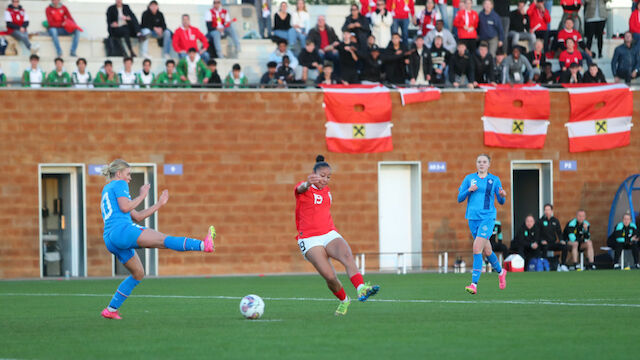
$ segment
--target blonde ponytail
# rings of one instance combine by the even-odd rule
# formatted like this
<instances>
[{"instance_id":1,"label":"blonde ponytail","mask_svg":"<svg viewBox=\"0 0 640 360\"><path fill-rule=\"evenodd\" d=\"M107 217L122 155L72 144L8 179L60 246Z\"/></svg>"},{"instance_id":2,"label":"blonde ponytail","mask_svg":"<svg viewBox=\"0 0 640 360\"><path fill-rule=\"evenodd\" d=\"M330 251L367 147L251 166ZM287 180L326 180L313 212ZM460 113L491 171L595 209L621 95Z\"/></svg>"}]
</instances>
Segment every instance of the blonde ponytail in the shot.
<instances>
[{"instance_id":1,"label":"blonde ponytail","mask_svg":"<svg viewBox=\"0 0 640 360\"><path fill-rule=\"evenodd\" d=\"M125 161L121 159L116 159L107 166L103 167L102 171L102 175L106 177L107 181L109 181L115 176L117 172L125 169L130 167L130 165Z\"/></svg>"}]
</instances>

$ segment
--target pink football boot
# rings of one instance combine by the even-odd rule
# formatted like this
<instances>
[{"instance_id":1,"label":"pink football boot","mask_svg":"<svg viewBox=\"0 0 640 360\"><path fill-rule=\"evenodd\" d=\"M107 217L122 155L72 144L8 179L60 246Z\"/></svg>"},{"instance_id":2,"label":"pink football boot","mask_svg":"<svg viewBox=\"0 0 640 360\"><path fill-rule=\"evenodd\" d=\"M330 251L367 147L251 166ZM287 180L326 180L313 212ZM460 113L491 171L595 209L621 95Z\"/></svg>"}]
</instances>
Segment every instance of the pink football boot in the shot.
<instances>
[{"instance_id":1,"label":"pink football boot","mask_svg":"<svg viewBox=\"0 0 640 360\"><path fill-rule=\"evenodd\" d=\"M109 311L108 308L106 308L102 311L101 315L103 318L110 319L120 320L122 319L119 315L118 311L112 312Z\"/></svg>"}]
</instances>

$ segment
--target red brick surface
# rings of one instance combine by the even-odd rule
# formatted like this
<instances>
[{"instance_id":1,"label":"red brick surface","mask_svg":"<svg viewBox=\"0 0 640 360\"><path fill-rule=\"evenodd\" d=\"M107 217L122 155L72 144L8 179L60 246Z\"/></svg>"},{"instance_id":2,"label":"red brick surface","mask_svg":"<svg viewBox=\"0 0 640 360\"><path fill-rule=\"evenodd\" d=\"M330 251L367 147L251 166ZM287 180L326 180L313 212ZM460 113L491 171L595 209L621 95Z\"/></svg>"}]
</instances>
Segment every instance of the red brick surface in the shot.
<instances>
[{"instance_id":1,"label":"red brick surface","mask_svg":"<svg viewBox=\"0 0 640 360\"><path fill-rule=\"evenodd\" d=\"M169 234L202 237L208 224L215 224L219 233L216 255L175 253L165 250L159 251L159 274L176 275L312 271L300 254L295 241L293 185L307 176L316 155L323 152L335 170L332 180L334 222L356 252L378 251L377 161L415 160L423 162L423 250L470 250L470 242L462 204L456 202L457 189L464 175L474 171L475 154L487 152L493 156L492 172L501 177L506 190L510 189L510 160L551 159L554 163L554 199L557 215L564 224L579 206L587 210L596 246L604 244L609 208L618 185L629 175L640 172L640 135L637 125L632 131L631 146L614 150L570 155L565 124L568 118L568 94L559 91L551 94L551 123L544 150L508 150L484 148L482 133L483 92L444 92L440 101L402 107L398 93L392 94L394 152L360 155L327 153L324 141L324 117L321 92L181 92L33 91L7 90L0 92L0 167L3 179L0 185L0 278L39 277L38 163L71 163L102 164L121 157L132 163L158 163L158 189L170 189L170 203L160 211L159 230ZM103 242L99 203L103 177L87 175L86 199L89 276L110 276L112 262ZM505 239L510 239L510 198L497 214L504 224ZM428 161L447 161L448 171L441 174L427 173L426 166ZM183 176L163 176L163 163L182 163ZM558 160L577 160L578 172L558 172ZM435 258L429 256L424 261L432 265ZM634 92L634 100L640 100L640 92Z\"/></svg>"}]
</instances>

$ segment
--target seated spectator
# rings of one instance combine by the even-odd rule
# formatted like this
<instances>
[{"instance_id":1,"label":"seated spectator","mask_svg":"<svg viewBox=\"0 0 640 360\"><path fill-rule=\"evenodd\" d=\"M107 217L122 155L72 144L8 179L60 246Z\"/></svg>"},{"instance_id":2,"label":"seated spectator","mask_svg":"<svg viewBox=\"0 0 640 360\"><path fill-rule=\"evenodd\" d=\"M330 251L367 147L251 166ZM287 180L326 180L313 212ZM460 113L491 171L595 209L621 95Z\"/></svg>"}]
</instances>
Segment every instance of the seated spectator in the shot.
<instances>
[{"instance_id":1,"label":"seated spectator","mask_svg":"<svg viewBox=\"0 0 640 360\"><path fill-rule=\"evenodd\" d=\"M208 81L208 87L215 88L222 88L222 80L217 71L217 63L214 59L210 59L207 63L207 66L211 74Z\"/></svg>"},{"instance_id":2,"label":"seated spectator","mask_svg":"<svg viewBox=\"0 0 640 360\"><path fill-rule=\"evenodd\" d=\"M496 220L494 224L493 232L491 237L490 237L489 241L492 247L494 253L498 252L502 253L503 258L507 258L509 251L505 244L503 243L503 239L502 226L500 221ZM489 264L488 260L486 264Z\"/></svg>"},{"instance_id":3,"label":"seated spectator","mask_svg":"<svg viewBox=\"0 0 640 360\"><path fill-rule=\"evenodd\" d=\"M583 58L581 53L575 49L575 41L571 38L567 38L565 42L568 48L562 52L559 57L559 61L562 71L567 70L572 63L578 64L580 68L582 63Z\"/></svg>"},{"instance_id":4,"label":"seated spectator","mask_svg":"<svg viewBox=\"0 0 640 360\"><path fill-rule=\"evenodd\" d=\"M560 4L563 9L563 14L560 21L558 29L559 30L561 29L567 19L570 19L575 23L577 32L582 32L580 27L581 23L581 20L579 16L579 12L582 5L582 0L560 0Z\"/></svg>"},{"instance_id":5,"label":"seated spectator","mask_svg":"<svg viewBox=\"0 0 640 360\"><path fill-rule=\"evenodd\" d=\"M585 250L588 261L587 269L591 269L595 270L594 259L594 254L592 242L590 238L590 225L586 218L586 212L581 209L576 212L576 217L568 222L563 231L563 239L568 243L574 265L570 268L571 270L580 269L580 265L578 262L578 254L579 250Z\"/></svg>"},{"instance_id":6,"label":"seated spectator","mask_svg":"<svg viewBox=\"0 0 640 360\"><path fill-rule=\"evenodd\" d=\"M361 15L359 12L358 6L354 4L350 6L351 11L350 15L345 18L345 21L342 27L342 32L349 32L354 34L357 38L357 43L362 47L366 47L368 37L371 33L369 19L365 16Z\"/></svg>"},{"instance_id":7,"label":"seated spectator","mask_svg":"<svg viewBox=\"0 0 640 360\"><path fill-rule=\"evenodd\" d=\"M436 22L439 20L442 20L442 16L439 11L435 9L435 5L434 0L427 0L425 8L418 16L417 18L414 18L414 25L419 27L418 33L418 37L426 37L430 31L435 29Z\"/></svg>"},{"instance_id":8,"label":"seated spectator","mask_svg":"<svg viewBox=\"0 0 640 360\"><path fill-rule=\"evenodd\" d=\"M51 35L58 57L62 57L62 50L60 46L58 36L64 36L73 35L71 48L70 51L70 56L75 57L81 30L74 20L66 6L62 5L60 0L52 0L50 5L46 9L46 14L48 26L48 33Z\"/></svg>"},{"instance_id":9,"label":"seated spectator","mask_svg":"<svg viewBox=\"0 0 640 360\"><path fill-rule=\"evenodd\" d=\"M472 8L472 0L461 0L460 3L461 9L457 13L453 23L457 30L458 40L459 43L464 43L470 55L475 53L478 34L477 32L479 20L479 16Z\"/></svg>"},{"instance_id":10,"label":"seated spectator","mask_svg":"<svg viewBox=\"0 0 640 360\"><path fill-rule=\"evenodd\" d=\"M533 215L527 215L523 224L519 227L511 244L510 252L519 254L525 260L527 264L534 258L541 258L540 243L540 235L537 228L535 219Z\"/></svg>"},{"instance_id":11,"label":"seated spectator","mask_svg":"<svg viewBox=\"0 0 640 360\"><path fill-rule=\"evenodd\" d=\"M535 2L532 2L527 11L527 15L529 16L530 28L530 32L534 33L537 39L543 39L544 43L544 48L545 52L549 50L549 33L548 24L550 23L551 19L549 11L545 7L545 0L535 0Z\"/></svg>"},{"instance_id":12,"label":"seated spectator","mask_svg":"<svg viewBox=\"0 0 640 360\"><path fill-rule=\"evenodd\" d=\"M115 0L115 4L110 6L107 10L107 20L109 36L116 39L116 43L123 53L126 53L121 43L122 38L125 42L129 51L128 57L135 57L136 55L132 48L130 37L141 37L140 26L136 17L128 5L124 4L122 0Z\"/></svg>"},{"instance_id":13,"label":"seated spectator","mask_svg":"<svg viewBox=\"0 0 640 360\"><path fill-rule=\"evenodd\" d=\"M129 57L125 57L123 60L123 69L118 73L119 87L122 88L132 89L133 88L139 88L137 81L137 74L133 71L132 67L133 63L133 58Z\"/></svg>"},{"instance_id":14,"label":"seated spectator","mask_svg":"<svg viewBox=\"0 0 640 360\"><path fill-rule=\"evenodd\" d=\"M290 66L295 69L298 65L298 61L297 59L291 50L287 48L287 41L281 38L278 42L277 47L271 55L270 55L268 60L276 62L278 66L282 64L282 60L284 56L288 56L290 61Z\"/></svg>"},{"instance_id":15,"label":"seated spectator","mask_svg":"<svg viewBox=\"0 0 640 360\"><path fill-rule=\"evenodd\" d=\"M640 265L638 261L639 249L638 241L639 242L638 230L635 224L631 221L632 219L630 213L624 213L622 222L617 224L614 230L608 238L607 245L614 250L614 257L613 261L614 265L614 269L620 269L620 257L623 249L631 249L634 262L634 268L640 269Z\"/></svg>"},{"instance_id":16,"label":"seated spectator","mask_svg":"<svg viewBox=\"0 0 640 360\"><path fill-rule=\"evenodd\" d=\"M136 74L136 82L140 88L150 88L154 86L156 81L155 74L151 70L151 60L145 59L143 62L143 67L141 71Z\"/></svg>"},{"instance_id":17,"label":"seated spectator","mask_svg":"<svg viewBox=\"0 0 640 360\"><path fill-rule=\"evenodd\" d=\"M539 78L538 83L546 85L550 85L555 84L558 82L558 75L552 72L552 64L550 63L545 63L542 73L541 73Z\"/></svg>"},{"instance_id":18,"label":"seated spectator","mask_svg":"<svg viewBox=\"0 0 640 360\"><path fill-rule=\"evenodd\" d=\"M527 58L521 55L520 47L513 47L511 55L506 57L503 67L503 78L502 76L503 83L520 84L532 81L526 78L525 74L533 74L533 70Z\"/></svg>"},{"instance_id":19,"label":"seated spectator","mask_svg":"<svg viewBox=\"0 0 640 360\"><path fill-rule=\"evenodd\" d=\"M624 35L624 43L616 47L611 63L611 67L615 82L620 82L622 79L626 84L630 84L631 80L636 78L640 69L640 53L637 47L633 47L632 44L633 38L631 32L626 32Z\"/></svg>"},{"instance_id":20,"label":"seated spectator","mask_svg":"<svg viewBox=\"0 0 640 360\"><path fill-rule=\"evenodd\" d=\"M22 79L24 87L38 88L42 87L43 83L45 82L46 78L45 72L39 68L39 59L38 55L32 54L29 59L30 63L30 68L24 71Z\"/></svg>"},{"instance_id":21,"label":"seated spectator","mask_svg":"<svg viewBox=\"0 0 640 360\"><path fill-rule=\"evenodd\" d=\"M380 83L382 79L381 75L382 62L380 58L380 50L378 46L375 41L375 37L371 35L368 40L368 46L367 50L362 53L361 58L363 66L360 76L360 78L363 84L368 83Z\"/></svg>"},{"instance_id":22,"label":"seated spectator","mask_svg":"<svg viewBox=\"0 0 640 360\"><path fill-rule=\"evenodd\" d=\"M544 44L542 40L536 40L533 50L529 52L526 56L530 63L533 69L533 73L532 80L534 81L538 81L538 79L541 74L542 70L547 62L544 50Z\"/></svg>"},{"instance_id":23,"label":"seated spectator","mask_svg":"<svg viewBox=\"0 0 640 360\"><path fill-rule=\"evenodd\" d=\"M565 240L563 240L561 225L559 220L553 214L553 204L544 204L544 214L538 221L537 225L540 233L540 241L542 256L546 258L547 256L547 251L561 251L561 259L558 265L557 271L569 271L566 265L567 251L567 245Z\"/></svg>"},{"instance_id":24,"label":"seated spectator","mask_svg":"<svg viewBox=\"0 0 640 360\"><path fill-rule=\"evenodd\" d=\"M33 54L37 53L40 45L30 43L27 29L29 25L29 16L21 5L19 0L12 0L5 11L5 19L7 31L7 34L11 36L20 42L22 42L29 51Z\"/></svg>"},{"instance_id":25,"label":"seated spectator","mask_svg":"<svg viewBox=\"0 0 640 360\"><path fill-rule=\"evenodd\" d=\"M504 61L506 57L506 55L503 49L498 49L496 53L496 55L492 72L493 72L493 78L496 84L503 84Z\"/></svg>"},{"instance_id":26,"label":"seated spectator","mask_svg":"<svg viewBox=\"0 0 640 360\"><path fill-rule=\"evenodd\" d=\"M273 61L267 62L267 71L262 76L260 82L262 88L274 88L278 86L278 78L276 77L277 63Z\"/></svg>"},{"instance_id":27,"label":"seated spectator","mask_svg":"<svg viewBox=\"0 0 640 360\"><path fill-rule=\"evenodd\" d=\"M372 33L375 37L377 47L382 49L386 48L391 40L391 27L393 23L393 15L386 8L385 0L377 0L375 11L372 13L370 18L372 26Z\"/></svg>"},{"instance_id":28,"label":"seated spectator","mask_svg":"<svg viewBox=\"0 0 640 360\"><path fill-rule=\"evenodd\" d=\"M323 67L323 71L318 77L315 82L318 85L327 85L340 84L341 82L338 78L333 71L333 66L331 62L325 62Z\"/></svg>"},{"instance_id":29,"label":"seated spectator","mask_svg":"<svg viewBox=\"0 0 640 360\"><path fill-rule=\"evenodd\" d=\"M387 5L387 10L391 12L393 16L393 23L391 29L391 34L398 33L399 30L402 35L402 43L405 48L409 46L408 39L408 35L409 31L408 28L410 24L410 18L415 16L414 0L388 0Z\"/></svg>"},{"instance_id":30,"label":"seated spectator","mask_svg":"<svg viewBox=\"0 0 640 360\"><path fill-rule=\"evenodd\" d=\"M248 87L248 80L246 76L241 72L241 66L237 63L232 66L232 70L225 79L225 87L230 88L244 88Z\"/></svg>"},{"instance_id":31,"label":"seated spectator","mask_svg":"<svg viewBox=\"0 0 640 360\"><path fill-rule=\"evenodd\" d=\"M177 65L177 71L181 81L189 84L192 86L197 86L208 83L209 78L211 74L205 63L200 56L195 48L190 48L188 51L188 56L180 59Z\"/></svg>"},{"instance_id":32,"label":"seated spectator","mask_svg":"<svg viewBox=\"0 0 640 360\"><path fill-rule=\"evenodd\" d=\"M446 81L445 71L450 61L451 54L443 45L443 38L440 36L436 36L430 49L430 56L432 64L432 68L430 72L430 83L437 85L444 85Z\"/></svg>"},{"instance_id":33,"label":"seated spectator","mask_svg":"<svg viewBox=\"0 0 640 360\"><path fill-rule=\"evenodd\" d=\"M444 22L441 20L437 20L436 23L435 29L429 32L425 37L425 45L429 48L431 48L436 37L440 37L442 42L442 46L450 53L456 52L457 43L452 33L448 29L444 28Z\"/></svg>"},{"instance_id":34,"label":"seated spectator","mask_svg":"<svg viewBox=\"0 0 640 360\"><path fill-rule=\"evenodd\" d=\"M301 48L305 46L306 42L306 37L308 33L310 26L310 16L306 8L305 0L297 0L296 7L296 11L292 13L291 18L291 24L296 32L296 39L299 44Z\"/></svg>"},{"instance_id":35,"label":"seated spectator","mask_svg":"<svg viewBox=\"0 0 640 360\"><path fill-rule=\"evenodd\" d=\"M345 31L343 35L343 41L337 47L339 52L340 74L343 83L351 84L355 84L359 83L359 78L357 66L358 66L358 49L357 38L355 34L348 31Z\"/></svg>"},{"instance_id":36,"label":"seated spectator","mask_svg":"<svg viewBox=\"0 0 640 360\"><path fill-rule=\"evenodd\" d=\"M259 34L262 39L270 39L272 35L271 10L272 2L271 0L258 0L253 2L256 8L256 13L258 21L259 30Z\"/></svg>"},{"instance_id":37,"label":"seated spectator","mask_svg":"<svg viewBox=\"0 0 640 360\"><path fill-rule=\"evenodd\" d=\"M45 86L50 87L71 87L71 76L65 71L63 67L64 63L63 59L58 57L54 60L55 64L55 69L48 74L45 84Z\"/></svg>"},{"instance_id":38,"label":"seated spectator","mask_svg":"<svg viewBox=\"0 0 640 360\"><path fill-rule=\"evenodd\" d=\"M87 64L86 59L82 58L78 58L76 61L77 70L73 72L71 77L74 88L84 88L84 89L93 87L92 82L92 78L91 73L86 70L86 66Z\"/></svg>"},{"instance_id":39,"label":"seated spectator","mask_svg":"<svg viewBox=\"0 0 640 360\"><path fill-rule=\"evenodd\" d=\"M382 52L380 57L383 65L383 70L386 82L392 84L406 84L407 75L405 69L410 60L407 58L408 52L398 33L393 33L391 41L386 49Z\"/></svg>"},{"instance_id":40,"label":"seated spectator","mask_svg":"<svg viewBox=\"0 0 640 360\"><path fill-rule=\"evenodd\" d=\"M321 60L316 49L313 41L309 39L306 41L306 45L304 49L302 49L298 57L299 65L302 66L302 82L306 83L309 78L309 71L315 71L313 70L321 71ZM311 77L313 78L317 77L317 75Z\"/></svg>"},{"instance_id":41,"label":"seated spectator","mask_svg":"<svg viewBox=\"0 0 640 360\"><path fill-rule=\"evenodd\" d=\"M163 57L169 58L171 53L172 35L171 31L167 27L163 13L159 9L157 1L152 0L142 15L141 33L144 39L140 44L140 50L142 58L149 58L148 51L148 47L149 37L157 39L159 44L162 44L162 49Z\"/></svg>"},{"instance_id":42,"label":"seated spectator","mask_svg":"<svg viewBox=\"0 0 640 360\"><path fill-rule=\"evenodd\" d=\"M566 48L566 40L570 38L574 39L574 44L576 45L582 56L586 60L589 65L592 61L592 54L590 50L585 48L585 44L581 35L578 31L574 29L573 20L569 18L565 22L565 27L558 32L556 49L565 50Z\"/></svg>"},{"instance_id":43,"label":"seated spectator","mask_svg":"<svg viewBox=\"0 0 640 360\"><path fill-rule=\"evenodd\" d=\"M213 2L214 6L205 13L205 20L207 27L208 35L212 40L218 58L224 58L222 50L221 39L227 36L230 37L234 45L236 55L240 53L241 49L240 42L235 30L231 19L227 10L221 7L221 0L214 0Z\"/></svg>"},{"instance_id":44,"label":"seated spectator","mask_svg":"<svg viewBox=\"0 0 640 360\"><path fill-rule=\"evenodd\" d=\"M283 1L280 4L279 10L274 16L274 21L273 34L277 37L281 39L286 40L291 49L296 43L297 39L297 33L293 27L291 23L291 15L287 12L288 7L287 2Z\"/></svg>"},{"instance_id":45,"label":"seated spectator","mask_svg":"<svg viewBox=\"0 0 640 360\"><path fill-rule=\"evenodd\" d=\"M290 60L289 62L289 57L285 55L282 59L282 64L277 68L276 72L276 76L278 79L278 84L285 86L290 85L296 83L295 76L295 71L289 66Z\"/></svg>"},{"instance_id":46,"label":"seated spectator","mask_svg":"<svg viewBox=\"0 0 640 360\"><path fill-rule=\"evenodd\" d=\"M177 29L174 33L172 41L173 48L181 59L186 57L189 49L194 48L206 62L210 57L208 51L209 43L205 36L201 33L199 29L190 25L190 18L188 14L184 14L182 17L182 26ZM198 47L198 39L202 45L202 47Z\"/></svg>"},{"instance_id":47,"label":"seated spectator","mask_svg":"<svg viewBox=\"0 0 640 360\"><path fill-rule=\"evenodd\" d=\"M473 88L475 80L475 65L472 57L466 47L466 42L459 42L457 46L457 51L451 56L451 60L449 64L449 80L454 88L464 87Z\"/></svg>"},{"instance_id":48,"label":"seated spectator","mask_svg":"<svg viewBox=\"0 0 640 360\"><path fill-rule=\"evenodd\" d=\"M503 47L503 43L505 40L505 36L501 18L493 9L493 0L483 0L483 10L478 15L478 40L487 42L488 44L489 53L493 56L495 56L498 47ZM475 56L475 51L470 54Z\"/></svg>"},{"instance_id":49,"label":"seated spectator","mask_svg":"<svg viewBox=\"0 0 640 360\"><path fill-rule=\"evenodd\" d=\"M640 45L640 11L637 7L632 13L629 20L629 31L632 35L633 41L636 45L637 48L639 43Z\"/></svg>"},{"instance_id":50,"label":"seated spectator","mask_svg":"<svg viewBox=\"0 0 640 360\"><path fill-rule=\"evenodd\" d=\"M526 7L526 0L518 0L517 9L516 9L510 13L509 37L511 37L511 43L513 47L518 46L521 38L528 41L529 51L533 51L535 40L536 42L536 37L531 30L529 18Z\"/></svg>"},{"instance_id":51,"label":"seated spectator","mask_svg":"<svg viewBox=\"0 0 640 360\"><path fill-rule=\"evenodd\" d=\"M476 87L480 84L495 84L494 71L494 62L493 58L489 52L488 44L482 40L479 45L477 53L474 58L475 70L475 77L474 86Z\"/></svg>"},{"instance_id":52,"label":"seated spectator","mask_svg":"<svg viewBox=\"0 0 640 360\"><path fill-rule=\"evenodd\" d=\"M602 71L596 63L592 63L582 77L582 83L592 83L603 84L607 82Z\"/></svg>"},{"instance_id":53,"label":"seated spectator","mask_svg":"<svg viewBox=\"0 0 640 360\"><path fill-rule=\"evenodd\" d=\"M98 88L103 87L118 87L119 81L117 74L113 70L113 66L111 60L106 60L102 69L98 72L96 77L94 80L94 87Z\"/></svg>"},{"instance_id":54,"label":"seated spectator","mask_svg":"<svg viewBox=\"0 0 640 360\"><path fill-rule=\"evenodd\" d=\"M313 41L320 57L322 62L326 60L332 61L335 65L338 61L339 57L337 47L340 42L332 27L331 27L326 24L326 18L321 14L317 19L317 25L309 31L308 39Z\"/></svg>"},{"instance_id":55,"label":"seated spectator","mask_svg":"<svg viewBox=\"0 0 640 360\"><path fill-rule=\"evenodd\" d=\"M180 76L175 69L175 61L172 59L170 59L165 62L166 70L158 75L156 85L158 87L175 87L179 86L184 83L180 78Z\"/></svg>"},{"instance_id":56,"label":"seated spectator","mask_svg":"<svg viewBox=\"0 0 640 360\"><path fill-rule=\"evenodd\" d=\"M432 68L431 59L429 50L424 43L424 37L418 36L412 46L412 48L409 53L409 67L408 65L409 73L409 80L411 85L428 85L431 77L430 72Z\"/></svg>"}]
</instances>

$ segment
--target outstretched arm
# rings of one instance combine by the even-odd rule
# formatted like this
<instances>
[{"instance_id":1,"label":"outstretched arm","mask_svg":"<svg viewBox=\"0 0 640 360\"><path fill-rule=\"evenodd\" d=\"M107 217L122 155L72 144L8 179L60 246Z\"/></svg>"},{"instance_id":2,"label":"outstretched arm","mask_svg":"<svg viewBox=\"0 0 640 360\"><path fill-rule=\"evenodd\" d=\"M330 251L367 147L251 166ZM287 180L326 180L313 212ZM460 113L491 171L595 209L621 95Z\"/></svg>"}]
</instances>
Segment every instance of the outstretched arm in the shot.
<instances>
[{"instance_id":1,"label":"outstretched arm","mask_svg":"<svg viewBox=\"0 0 640 360\"><path fill-rule=\"evenodd\" d=\"M147 218L157 211L168 202L169 195L168 190L164 190L161 195L159 201L155 204L148 208L140 211L132 210L130 215L135 222L139 222Z\"/></svg>"}]
</instances>

